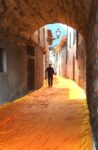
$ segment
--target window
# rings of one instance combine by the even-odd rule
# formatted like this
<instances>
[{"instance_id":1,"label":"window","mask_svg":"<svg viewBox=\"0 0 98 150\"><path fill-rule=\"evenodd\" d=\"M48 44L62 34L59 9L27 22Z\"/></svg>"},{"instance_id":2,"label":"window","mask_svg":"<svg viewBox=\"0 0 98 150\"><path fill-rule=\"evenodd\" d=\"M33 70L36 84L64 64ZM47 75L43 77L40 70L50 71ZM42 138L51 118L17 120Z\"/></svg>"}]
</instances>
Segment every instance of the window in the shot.
<instances>
[{"instance_id":1,"label":"window","mask_svg":"<svg viewBox=\"0 0 98 150\"><path fill-rule=\"evenodd\" d=\"M27 69L28 73L27 71L28 79L28 90L32 90L35 89L35 48L33 46L27 45Z\"/></svg>"},{"instance_id":2,"label":"window","mask_svg":"<svg viewBox=\"0 0 98 150\"><path fill-rule=\"evenodd\" d=\"M69 48L71 48L71 31L69 34Z\"/></svg>"},{"instance_id":3,"label":"window","mask_svg":"<svg viewBox=\"0 0 98 150\"><path fill-rule=\"evenodd\" d=\"M40 44L40 28L38 31L38 44Z\"/></svg>"},{"instance_id":4,"label":"window","mask_svg":"<svg viewBox=\"0 0 98 150\"><path fill-rule=\"evenodd\" d=\"M27 45L27 55L31 56L35 56L34 47L33 47L29 45Z\"/></svg>"},{"instance_id":5,"label":"window","mask_svg":"<svg viewBox=\"0 0 98 150\"><path fill-rule=\"evenodd\" d=\"M7 66L6 57L6 53L5 49L0 48L0 72L6 72L7 70Z\"/></svg>"},{"instance_id":6,"label":"window","mask_svg":"<svg viewBox=\"0 0 98 150\"><path fill-rule=\"evenodd\" d=\"M43 29L43 46L45 46L45 29Z\"/></svg>"},{"instance_id":7,"label":"window","mask_svg":"<svg viewBox=\"0 0 98 150\"><path fill-rule=\"evenodd\" d=\"M66 65L68 62L69 52L70 51L66 50Z\"/></svg>"},{"instance_id":8,"label":"window","mask_svg":"<svg viewBox=\"0 0 98 150\"><path fill-rule=\"evenodd\" d=\"M79 53L78 48L78 42L79 38L78 31L76 33L76 59L78 60Z\"/></svg>"},{"instance_id":9,"label":"window","mask_svg":"<svg viewBox=\"0 0 98 150\"><path fill-rule=\"evenodd\" d=\"M76 36L76 30L73 30L73 44L75 44Z\"/></svg>"}]
</instances>

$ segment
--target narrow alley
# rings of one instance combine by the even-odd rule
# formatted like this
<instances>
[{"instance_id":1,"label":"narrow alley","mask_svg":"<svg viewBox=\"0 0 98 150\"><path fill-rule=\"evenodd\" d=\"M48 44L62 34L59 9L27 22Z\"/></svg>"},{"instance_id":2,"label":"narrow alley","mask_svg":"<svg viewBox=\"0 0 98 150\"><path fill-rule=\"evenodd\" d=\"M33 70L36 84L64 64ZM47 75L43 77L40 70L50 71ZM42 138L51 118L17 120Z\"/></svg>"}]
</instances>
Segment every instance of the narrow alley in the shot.
<instances>
[{"instance_id":1,"label":"narrow alley","mask_svg":"<svg viewBox=\"0 0 98 150\"><path fill-rule=\"evenodd\" d=\"M47 82L46 80L44 86L40 89L34 92L30 93L22 98L15 100L17 101L0 106L0 150L92 150L92 139L91 130L89 122L89 114L86 99L85 93L74 81L57 76L54 76L54 83L53 87L49 88L47 86Z\"/></svg>"}]
</instances>

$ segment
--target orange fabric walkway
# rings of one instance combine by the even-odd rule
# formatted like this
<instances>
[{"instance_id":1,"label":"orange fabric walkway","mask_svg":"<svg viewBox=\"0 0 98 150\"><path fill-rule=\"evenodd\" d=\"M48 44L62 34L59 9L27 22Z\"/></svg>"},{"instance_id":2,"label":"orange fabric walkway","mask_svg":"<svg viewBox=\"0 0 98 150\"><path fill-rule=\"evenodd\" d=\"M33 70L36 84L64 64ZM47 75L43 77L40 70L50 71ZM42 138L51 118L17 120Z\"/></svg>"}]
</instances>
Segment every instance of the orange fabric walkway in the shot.
<instances>
[{"instance_id":1,"label":"orange fabric walkway","mask_svg":"<svg viewBox=\"0 0 98 150\"><path fill-rule=\"evenodd\" d=\"M12 103L9 103L5 105L0 107L0 150L92 150L92 142L91 129L89 123L89 114L86 102L85 94L83 90L72 81L61 77L56 76L55 78L54 76L54 86L51 88L47 88L46 83L45 84L42 88L34 92L29 94L24 97L17 100Z\"/></svg>"}]
</instances>

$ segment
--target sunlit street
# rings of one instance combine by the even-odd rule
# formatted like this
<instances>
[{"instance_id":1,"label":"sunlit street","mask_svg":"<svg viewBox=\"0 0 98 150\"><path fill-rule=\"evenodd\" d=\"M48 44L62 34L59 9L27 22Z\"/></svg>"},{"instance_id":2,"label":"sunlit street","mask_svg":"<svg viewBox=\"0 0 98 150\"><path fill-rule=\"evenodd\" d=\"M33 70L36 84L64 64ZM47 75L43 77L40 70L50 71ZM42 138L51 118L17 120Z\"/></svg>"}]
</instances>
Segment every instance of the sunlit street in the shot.
<instances>
[{"instance_id":1,"label":"sunlit street","mask_svg":"<svg viewBox=\"0 0 98 150\"><path fill-rule=\"evenodd\" d=\"M9 103L2 106L0 106L0 150L92 150L92 141L91 130L89 122L89 114L86 102L85 92L73 81L68 79L64 79L63 77L55 76L54 79L54 84L51 88L47 86L47 82L46 80L44 86L40 89L25 96L25 97L18 99L12 103Z\"/></svg>"}]
</instances>

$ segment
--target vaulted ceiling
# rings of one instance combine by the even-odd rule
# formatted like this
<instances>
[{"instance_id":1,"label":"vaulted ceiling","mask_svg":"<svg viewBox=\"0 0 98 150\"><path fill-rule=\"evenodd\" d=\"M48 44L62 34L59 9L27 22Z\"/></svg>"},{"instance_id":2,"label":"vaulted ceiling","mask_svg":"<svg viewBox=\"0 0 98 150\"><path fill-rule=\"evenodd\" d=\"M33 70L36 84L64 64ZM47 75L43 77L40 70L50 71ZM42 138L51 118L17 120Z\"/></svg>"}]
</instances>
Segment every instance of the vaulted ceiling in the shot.
<instances>
[{"instance_id":1,"label":"vaulted ceiling","mask_svg":"<svg viewBox=\"0 0 98 150\"><path fill-rule=\"evenodd\" d=\"M19 37L22 38L29 39L30 35L36 30L40 27L45 25L49 23L62 23L67 24L77 29L81 32L85 32L85 30L89 24L89 20L91 16L91 12L94 11L94 10L96 6L96 0L40 0L1 0L0 3L0 35L11 36L19 38Z\"/></svg>"}]
</instances>

